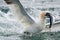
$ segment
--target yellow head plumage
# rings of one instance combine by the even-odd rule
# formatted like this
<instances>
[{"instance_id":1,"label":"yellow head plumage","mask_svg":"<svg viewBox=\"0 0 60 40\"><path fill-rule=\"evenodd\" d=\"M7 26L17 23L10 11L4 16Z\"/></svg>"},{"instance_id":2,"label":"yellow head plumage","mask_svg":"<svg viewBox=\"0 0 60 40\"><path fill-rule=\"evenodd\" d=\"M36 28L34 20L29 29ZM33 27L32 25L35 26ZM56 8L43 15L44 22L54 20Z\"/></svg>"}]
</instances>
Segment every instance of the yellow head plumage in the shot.
<instances>
[{"instance_id":1,"label":"yellow head plumage","mask_svg":"<svg viewBox=\"0 0 60 40\"><path fill-rule=\"evenodd\" d=\"M41 19L44 20L45 18L45 16L46 12L42 12L40 15Z\"/></svg>"}]
</instances>

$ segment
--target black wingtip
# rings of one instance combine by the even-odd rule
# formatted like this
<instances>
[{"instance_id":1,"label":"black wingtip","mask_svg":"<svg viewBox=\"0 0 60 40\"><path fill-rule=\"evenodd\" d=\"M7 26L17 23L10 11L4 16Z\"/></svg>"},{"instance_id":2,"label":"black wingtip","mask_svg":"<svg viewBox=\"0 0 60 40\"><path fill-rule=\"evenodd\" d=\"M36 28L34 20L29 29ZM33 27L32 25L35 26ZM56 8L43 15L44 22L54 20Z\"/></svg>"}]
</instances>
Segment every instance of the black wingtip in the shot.
<instances>
[{"instance_id":1,"label":"black wingtip","mask_svg":"<svg viewBox=\"0 0 60 40\"><path fill-rule=\"evenodd\" d=\"M53 20L53 18L51 14L47 12L45 16L48 16L46 17L50 18L50 23L49 28L53 27L52 26Z\"/></svg>"}]
</instances>

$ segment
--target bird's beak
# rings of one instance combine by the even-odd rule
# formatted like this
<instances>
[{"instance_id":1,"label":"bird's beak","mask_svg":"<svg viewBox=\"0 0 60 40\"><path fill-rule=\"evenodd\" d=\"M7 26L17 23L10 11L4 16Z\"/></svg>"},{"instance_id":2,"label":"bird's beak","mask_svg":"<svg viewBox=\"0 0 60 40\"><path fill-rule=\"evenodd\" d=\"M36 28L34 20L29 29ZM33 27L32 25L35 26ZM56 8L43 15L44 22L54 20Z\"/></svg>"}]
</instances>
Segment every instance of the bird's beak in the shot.
<instances>
[{"instance_id":1,"label":"bird's beak","mask_svg":"<svg viewBox=\"0 0 60 40\"><path fill-rule=\"evenodd\" d=\"M50 13L46 13L45 17L46 15L49 19L50 17L50 24L49 28L51 28L52 27L53 19L52 15Z\"/></svg>"}]
</instances>

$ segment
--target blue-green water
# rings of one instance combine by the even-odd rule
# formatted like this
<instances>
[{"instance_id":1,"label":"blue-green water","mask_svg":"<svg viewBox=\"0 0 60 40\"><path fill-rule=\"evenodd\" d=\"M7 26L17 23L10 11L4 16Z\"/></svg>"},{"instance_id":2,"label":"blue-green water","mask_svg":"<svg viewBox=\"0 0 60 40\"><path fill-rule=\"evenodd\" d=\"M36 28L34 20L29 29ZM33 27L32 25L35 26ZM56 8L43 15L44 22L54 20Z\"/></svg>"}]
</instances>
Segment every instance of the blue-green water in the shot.
<instances>
[{"instance_id":1,"label":"blue-green water","mask_svg":"<svg viewBox=\"0 0 60 40\"><path fill-rule=\"evenodd\" d=\"M60 40L60 32L43 32L45 33L41 33L30 37L20 36L14 35L16 36L11 35L11 36L4 35L6 36L1 35L0 38L2 40Z\"/></svg>"}]
</instances>

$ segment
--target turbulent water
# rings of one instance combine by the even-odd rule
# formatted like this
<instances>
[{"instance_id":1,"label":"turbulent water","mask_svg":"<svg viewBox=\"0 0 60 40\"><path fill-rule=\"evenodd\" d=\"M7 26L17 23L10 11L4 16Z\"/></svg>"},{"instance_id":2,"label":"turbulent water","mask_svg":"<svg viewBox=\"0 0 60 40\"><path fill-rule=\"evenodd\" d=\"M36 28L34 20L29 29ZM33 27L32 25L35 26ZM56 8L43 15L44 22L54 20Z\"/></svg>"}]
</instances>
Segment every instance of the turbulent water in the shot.
<instances>
[{"instance_id":1,"label":"turbulent water","mask_svg":"<svg viewBox=\"0 0 60 40\"><path fill-rule=\"evenodd\" d=\"M18 21L18 20L17 21L15 15L14 16L12 16L13 15L11 11L10 12L8 7L5 7L3 8L2 6L0 6L0 40L60 40L60 32L44 32L42 33L42 32L39 32L40 33L34 34L32 36L25 36L22 33L24 31L24 25L21 22L23 22L24 23L25 21L26 25L29 25L29 24L27 24L28 22L21 18L23 21ZM12 11L14 10L14 6L12 6L13 9ZM6 12L8 10L9 12ZM2 2L1 0L0 2ZM0 3L1 5L2 3ZM15 13L17 13L17 11ZM3 2L5 4L5 3ZM5 5L6 6L6 5ZM15 5L16 6L16 5ZM1 10L2 9L2 10ZM6 9L6 10L5 9ZM18 10L18 9L17 9ZM11 14L12 14L12 15ZM24 17L23 18L24 18Z\"/></svg>"},{"instance_id":2,"label":"turbulent water","mask_svg":"<svg viewBox=\"0 0 60 40\"><path fill-rule=\"evenodd\" d=\"M33 34L32 36L24 36L20 33L23 31L23 27L24 27L21 22L16 21L18 20L13 19L9 19L9 16L8 16L3 12L0 11L0 40L60 40L60 32L47 32L41 33L41 32L37 34Z\"/></svg>"}]
</instances>

